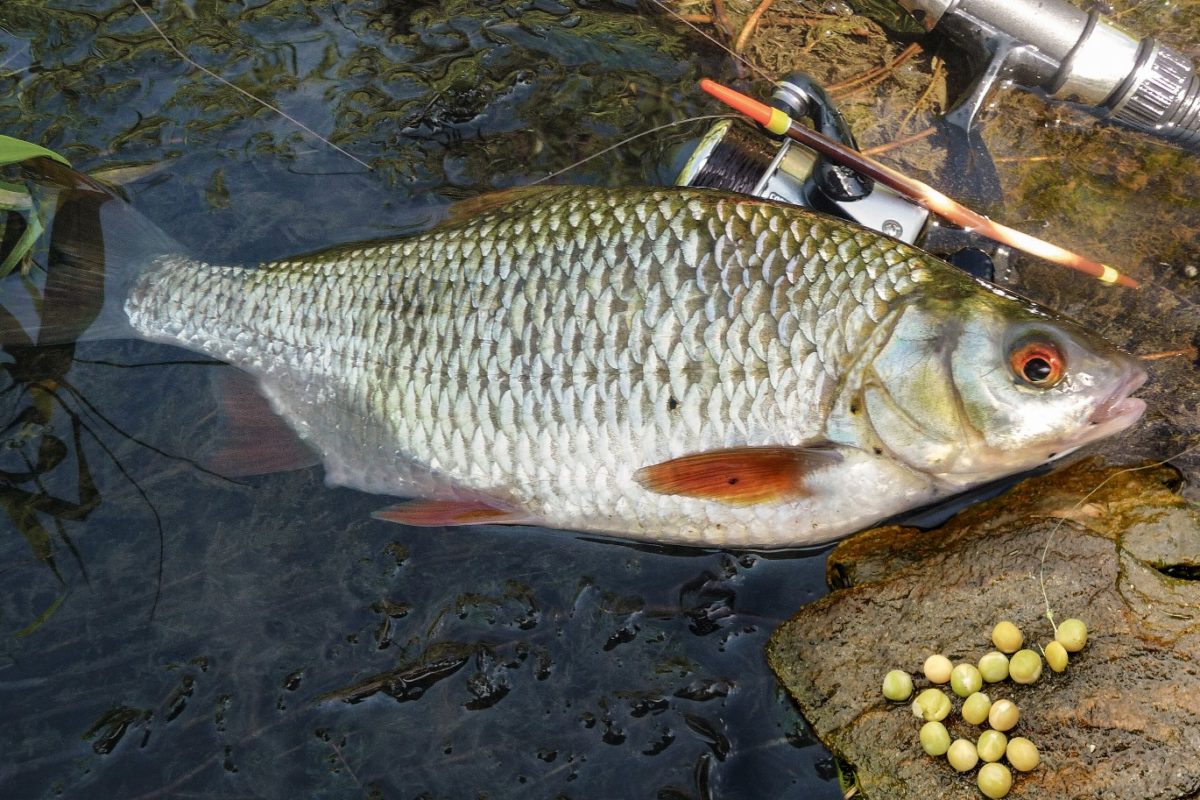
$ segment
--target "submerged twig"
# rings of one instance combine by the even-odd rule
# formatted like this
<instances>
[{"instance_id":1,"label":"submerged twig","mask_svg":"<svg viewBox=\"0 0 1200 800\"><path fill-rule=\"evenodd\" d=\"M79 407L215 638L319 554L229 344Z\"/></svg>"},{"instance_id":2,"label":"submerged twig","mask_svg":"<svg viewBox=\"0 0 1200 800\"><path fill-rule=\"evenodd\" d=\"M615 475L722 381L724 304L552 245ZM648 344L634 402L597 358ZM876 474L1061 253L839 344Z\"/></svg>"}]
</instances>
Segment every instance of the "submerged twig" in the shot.
<instances>
[{"instance_id":1,"label":"submerged twig","mask_svg":"<svg viewBox=\"0 0 1200 800\"><path fill-rule=\"evenodd\" d=\"M728 53L742 65L765 80L773 84L777 81L760 68L740 54L736 52L673 9L662 0L651 0L657 5L673 17L682 22L700 35ZM719 12L716 18L719 27L721 27L720 21L723 14L723 7L720 2L715 2L714 6Z\"/></svg>"},{"instance_id":2,"label":"submerged twig","mask_svg":"<svg viewBox=\"0 0 1200 800\"><path fill-rule=\"evenodd\" d=\"M937 127L930 127L923 130L905 137L880 145L864 149L860 151L863 155L870 156L881 154L929 137L937 132Z\"/></svg>"},{"instance_id":3,"label":"submerged twig","mask_svg":"<svg viewBox=\"0 0 1200 800\"><path fill-rule=\"evenodd\" d=\"M1139 359L1145 361L1152 361L1175 357L1183 357L1194 358L1200 355L1200 352L1193 346L1147 354L1138 356Z\"/></svg>"},{"instance_id":4,"label":"submerged twig","mask_svg":"<svg viewBox=\"0 0 1200 800\"><path fill-rule=\"evenodd\" d=\"M760 23L760 27L767 26L779 27L808 26L824 20L843 18L838 14L816 13L814 12L804 16L774 16L764 20Z\"/></svg>"},{"instance_id":5,"label":"submerged twig","mask_svg":"<svg viewBox=\"0 0 1200 800\"><path fill-rule=\"evenodd\" d=\"M713 18L718 28L728 40L733 38L733 29L724 6L724 0L713 0L714 13Z\"/></svg>"},{"instance_id":6,"label":"submerged twig","mask_svg":"<svg viewBox=\"0 0 1200 800\"><path fill-rule=\"evenodd\" d=\"M939 58L935 55L932 60L934 67L928 85L899 123L896 130L898 134L903 132L907 125L917 113L933 91L941 74L944 64L943 60Z\"/></svg>"},{"instance_id":7,"label":"submerged twig","mask_svg":"<svg viewBox=\"0 0 1200 800\"><path fill-rule=\"evenodd\" d=\"M746 44L756 28L761 17L775 0L762 0L747 19L734 44L734 51L740 53L742 52Z\"/></svg>"},{"instance_id":8,"label":"submerged twig","mask_svg":"<svg viewBox=\"0 0 1200 800\"><path fill-rule=\"evenodd\" d=\"M872 69L852 78L831 85L825 88L832 94L844 93L853 88L866 88L862 84L867 84L881 79L892 72L906 61L922 50L921 46L914 42L907 47L889 63Z\"/></svg>"},{"instance_id":9,"label":"submerged twig","mask_svg":"<svg viewBox=\"0 0 1200 800\"><path fill-rule=\"evenodd\" d=\"M1061 162L1063 156L1051 155L1040 155L1038 156L1002 156L993 158L994 163L1029 163L1049 161Z\"/></svg>"}]
</instances>

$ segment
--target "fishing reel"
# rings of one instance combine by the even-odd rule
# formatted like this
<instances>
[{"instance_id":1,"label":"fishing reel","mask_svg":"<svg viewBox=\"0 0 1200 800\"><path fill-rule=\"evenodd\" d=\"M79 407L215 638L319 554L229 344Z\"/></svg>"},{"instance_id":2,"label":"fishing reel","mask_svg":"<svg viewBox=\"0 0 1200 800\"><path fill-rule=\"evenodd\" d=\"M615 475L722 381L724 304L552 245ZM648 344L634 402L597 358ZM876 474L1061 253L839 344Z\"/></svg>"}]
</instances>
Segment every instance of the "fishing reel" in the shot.
<instances>
[{"instance_id":1,"label":"fishing reel","mask_svg":"<svg viewBox=\"0 0 1200 800\"><path fill-rule=\"evenodd\" d=\"M1008 271L1008 250L977 234L932 220L927 210L899 193L788 138L778 137L735 120L721 120L712 126L688 158L676 180L676 185L721 189L806 207L854 222L933 253L978 277L992 280ZM794 118L806 117L818 132L850 148L858 149L850 128L826 91L807 74L796 72L779 81L769 103Z\"/></svg>"}]
</instances>

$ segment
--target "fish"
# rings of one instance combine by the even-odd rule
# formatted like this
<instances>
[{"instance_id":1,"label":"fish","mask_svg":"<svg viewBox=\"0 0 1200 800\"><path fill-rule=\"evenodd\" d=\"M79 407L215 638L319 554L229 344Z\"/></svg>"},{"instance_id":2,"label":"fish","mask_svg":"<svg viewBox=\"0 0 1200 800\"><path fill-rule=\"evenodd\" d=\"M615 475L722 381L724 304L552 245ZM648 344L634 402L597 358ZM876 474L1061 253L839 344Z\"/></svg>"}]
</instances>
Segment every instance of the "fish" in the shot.
<instances>
[{"instance_id":1,"label":"fish","mask_svg":"<svg viewBox=\"0 0 1200 800\"><path fill-rule=\"evenodd\" d=\"M1132 394L1147 378L1137 361L1075 322L975 278L902 241L811 210L716 190L643 187L539 186L496 193L460 203L438 227L414 236L342 246L249 267L211 265L182 254L157 255L108 292L130 334L205 354L248 373L271 408L324 465L326 483L404 499L376 512L379 519L415 526L533 525L685 546L768 549L808 546L846 536L893 515L1044 464L1135 424L1146 405Z\"/></svg>"}]
</instances>

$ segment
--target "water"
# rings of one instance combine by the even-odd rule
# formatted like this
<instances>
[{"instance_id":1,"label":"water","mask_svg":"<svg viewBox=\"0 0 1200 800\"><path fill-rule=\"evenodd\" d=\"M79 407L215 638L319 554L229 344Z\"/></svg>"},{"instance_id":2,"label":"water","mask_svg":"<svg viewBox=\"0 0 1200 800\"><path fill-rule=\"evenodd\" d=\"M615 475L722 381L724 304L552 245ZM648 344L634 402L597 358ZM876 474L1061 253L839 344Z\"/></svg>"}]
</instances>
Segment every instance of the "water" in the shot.
<instances>
[{"instance_id":1,"label":"water","mask_svg":"<svg viewBox=\"0 0 1200 800\"><path fill-rule=\"evenodd\" d=\"M141 797L841 797L826 758L766 668L761 648L777 623L824 591L822 554L756 555L655 548L537 529L414 530L369 519L388 499L324 487L320 468L233 482L200 471L188 460L221 432L216 394L226 368L159 345L123 342L15 352L7 362L0 413L5 421L0 502L0 797ZM150 12L193 58L321 131L375 168L370 172L179 60L128 2L52 3L9 1L0 14L0 125L8 133L56 147L83 170L131 163L155 168L128 188L133 203L194 254L212 261L253 261L421 228L451 199L527 182L635 132L704 111L691 88L699 74L727 77L727 61L702 51L678 28L619 3L545 0L428 3L166 2ZM646 138L571 173L573 182L662 182L671 147L696 130Z\"/></svg>"}]
</instances>

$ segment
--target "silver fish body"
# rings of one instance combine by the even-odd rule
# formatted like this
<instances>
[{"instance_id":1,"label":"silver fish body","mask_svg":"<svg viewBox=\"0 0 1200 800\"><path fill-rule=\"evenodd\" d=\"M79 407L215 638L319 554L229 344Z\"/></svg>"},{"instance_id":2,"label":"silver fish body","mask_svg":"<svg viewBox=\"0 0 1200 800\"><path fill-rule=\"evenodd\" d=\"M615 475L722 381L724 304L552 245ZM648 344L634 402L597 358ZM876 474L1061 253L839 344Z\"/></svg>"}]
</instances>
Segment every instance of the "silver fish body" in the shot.
<instances>
[{"instance_id":1,"label":"silver fish body","mask_svg":"<svg viewBox=\"0 0 1200 800\"><path fill-rule=\"evenodd\" d=\"M371 492L502 509L496 521L518 521L682 544L771 548L821 542L859 529L878 519L1045 460L1132 423L1142 411L1127 395L1141 380L1135 363L1076 327L983 286L914 248L858 227L797 208L699 190L560 187L518 193L505 203L483 201L474 215L411 238L343 248L251 268L218 267L175 257L160 258L138 279L124 306L136 332L225 360L256 377L273 408L321 455L329 482ZM953 361L959 343L1005 335L1013 325L1046 332L1083 354L1089 380L1058 428L1012 433L1046 408L1019 413L992 388L962 389L974 366ZM666 489L647 480L645 469L704 453L790 452L801 453L793 489L752 496ZM996 402L1003 432L994 437L972 408Z\"/></svg>"}]
</instances>

